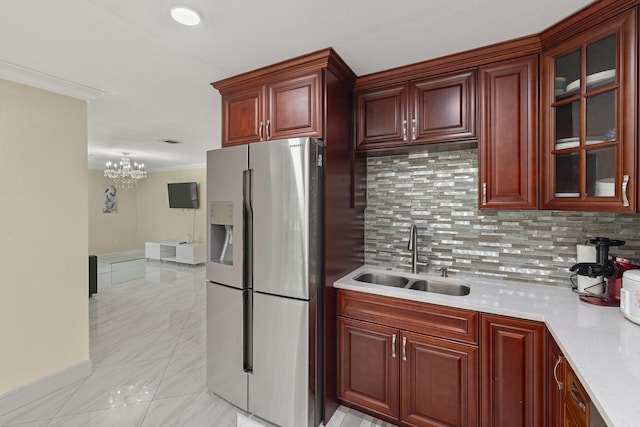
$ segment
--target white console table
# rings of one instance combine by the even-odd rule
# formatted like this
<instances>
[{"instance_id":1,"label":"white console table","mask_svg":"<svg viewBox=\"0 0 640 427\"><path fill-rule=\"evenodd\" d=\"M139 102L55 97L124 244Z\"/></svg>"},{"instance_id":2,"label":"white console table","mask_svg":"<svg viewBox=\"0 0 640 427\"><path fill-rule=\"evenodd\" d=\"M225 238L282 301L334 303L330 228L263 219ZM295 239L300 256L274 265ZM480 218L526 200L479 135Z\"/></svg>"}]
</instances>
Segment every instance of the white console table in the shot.
<instances>
[{"instance_id":1,"label":"white console table","mask_svg":"<svg viewBox=\"0 0 640 427\"><path fill-rule=\"evenodd\" d=\"M145 242L145 257L148 259L154 259L162 261L169 261L179 263L194 265L205 263L206 257L206 249L205 244L197 243L188 244L184 243L167 241L161 242Z\"/></svg>"}]
</instances>

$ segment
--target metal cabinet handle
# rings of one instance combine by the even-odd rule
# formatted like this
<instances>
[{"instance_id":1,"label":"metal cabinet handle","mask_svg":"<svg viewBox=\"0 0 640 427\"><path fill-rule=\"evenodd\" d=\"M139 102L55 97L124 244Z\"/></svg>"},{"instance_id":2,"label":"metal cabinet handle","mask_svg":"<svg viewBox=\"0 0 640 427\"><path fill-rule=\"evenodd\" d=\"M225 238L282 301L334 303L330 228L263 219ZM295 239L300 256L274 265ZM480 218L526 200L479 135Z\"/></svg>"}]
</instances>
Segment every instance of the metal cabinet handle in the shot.
<instances>
[{"instance_id":1,"label":"metal cabinet handle","mask_svg":"<svg viewBox=\"0 0 640 427\"><path fill-rule=\"evenodd\" d=\"M405 337L403 337L402 342L403 340L402 355L402 360L405 361L407 360L406 351L406 344L407 338Z\"/></svg>"},{"instance_id":2,"label":"metal cabinet handle","mask_svg":"<svg viewBox=\"0 0 640 427\"><path fill-rule=\"evenodd\" d=\"M487 186L486 182L483 182L482 187L482 204L483 206L486 205L487 201Z\"/></svg>"},{"instance_id":3,"label":"metal cabinet handle","mask_svg":"<svg viewBox=\"0 0 640 427\"><path fill-rule=\"evenodd\" d=\"M559 381L557 374L557 370L558 366L562 363L563 356L559 355L557 360L554 366L553 371L554 378L556 382L557 386L559 390L562 390L563 386L563 383Z\"/></svg>"},{"instance_id":4,"label":"metal cabinet handle","mask_svg":"<svg viewBox=\"0 0 640 427\"><path fill-rule=\"evenodd\" d=\"M405 120L403 120L402 141L407 141L407 121Z\"/></svg>"},{"instance_id":5,"label":"metal cabinet handle","mask_svg":"<svg viewBox=\"0 0 640 427\"><path fill-rule=\"evenodd\" d=\"M579 406L582 411L586 413L586 404L579 400L576 394L578 390L575 384L576 383L572 383L571 391L571 395L576 404Z\"/></svg>"},{"instance_id":6,"label":"metal cabinet handle","mask_svg":"<svg viewBox=\"0 0 640 427\"><path fill-rule=\"evenodd\" d=\"M266 123L266 139L269 140L271 139L270 130L270 120L267 120Z\"/></svg>"},{"instance_id":7,"label":"metal cabinet handle","mask_svg":"<svg viewBox=\"0 0 640 427\"><path fill-rule=\"evenodd\" d=\"M263 122L261 121L259 125L259 137L260 141L263 141Z\"/></svg>"},{"instance_id":8,"label":"metal cabinet handle","mask_svg":"<svg viewBox=\"0 0 640 427\"><path fill-rule=\"evenodd\" d=\"M393 334L392 337L392 355L391 353L392 358L395 358L396 356L396 334Z\"/></svg>"},{"instance_id":9,"label":"metal cabinet handle","mask_svg":"<svg viewBox=\"0 0 640 427\"><path fill-rule=\"evenodd\" d=\"M624 175L622 185L622 192L623 204L624 208L629 206L629 201L627 195L627 191L629 180L629 175Z\"/></svg>"},{"instance_id":10,"label":"metal cabinet handle","mask_svg":"<svg viewBox=\"0 0 640 427\"><path fill-rule=\"evenodd\" d=\"M414 117L412 120L412 140L416 141L416 120Z\"/></svg>"}]
</instances>

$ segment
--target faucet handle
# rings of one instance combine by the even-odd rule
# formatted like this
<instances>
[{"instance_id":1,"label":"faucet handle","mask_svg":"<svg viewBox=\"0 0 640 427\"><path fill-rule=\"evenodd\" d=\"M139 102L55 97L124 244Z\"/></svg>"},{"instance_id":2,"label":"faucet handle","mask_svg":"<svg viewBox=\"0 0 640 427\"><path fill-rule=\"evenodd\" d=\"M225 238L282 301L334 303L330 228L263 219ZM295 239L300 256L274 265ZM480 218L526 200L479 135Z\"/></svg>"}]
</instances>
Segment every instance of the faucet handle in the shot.
<instances>
[{"instance_id":1,"label":"faucet handle","mask_svg":"<svg viewBox=\"0 0 640 427\"><path fill-rule=\"evenodd\" d=\"M448 277L448 267L444 266L440 268L437 270L441 272L441 277Z\"/></svg>"}]
</instances>

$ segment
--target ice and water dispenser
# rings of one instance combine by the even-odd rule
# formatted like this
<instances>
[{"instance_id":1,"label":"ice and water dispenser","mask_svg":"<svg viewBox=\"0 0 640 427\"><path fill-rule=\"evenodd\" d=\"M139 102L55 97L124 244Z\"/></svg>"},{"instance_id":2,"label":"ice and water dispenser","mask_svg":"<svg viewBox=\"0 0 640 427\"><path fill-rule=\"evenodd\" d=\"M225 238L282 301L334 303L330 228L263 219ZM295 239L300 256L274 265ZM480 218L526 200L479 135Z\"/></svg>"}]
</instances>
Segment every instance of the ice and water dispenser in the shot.
<instances>
[{"instance_id":1,"label":"ice and water dispenser","mask_svg":"<svg viewBox=\"0 0 640 427\"><path fill-rule=\"evenodd\" d=\"M233 202L220 201L210 202L210 252L211 262L219 263L227 265L233 265Z\"/></svg>"}]
</instances>

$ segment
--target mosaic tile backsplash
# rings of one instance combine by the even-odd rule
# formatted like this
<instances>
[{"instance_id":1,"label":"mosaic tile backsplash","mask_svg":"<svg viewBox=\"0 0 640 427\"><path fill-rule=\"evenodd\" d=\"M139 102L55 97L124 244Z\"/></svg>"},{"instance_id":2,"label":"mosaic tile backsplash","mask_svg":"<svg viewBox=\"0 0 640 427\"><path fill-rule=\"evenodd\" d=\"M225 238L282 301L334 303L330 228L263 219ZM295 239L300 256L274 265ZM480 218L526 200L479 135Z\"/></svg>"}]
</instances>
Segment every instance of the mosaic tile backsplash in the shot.
<instances>
[{"instance_id":1,"label":"mosaic tile backsplash","mask_svg":"<svg viewBox=\"0 0 640 427\"><path fill-rule=\"evenodd\" d=\"M418 227L419 271L432 271L446 265L451 271L491 278L555 285L570 285L568 268L576 262L576 244L597 236L626 240L625 246L611 248L609 254L634 259L640 259L640 215L554 211L494 211L478 209L478 161L477 149L394 155L367 158L367 208L365 212L365 260L368 265L396 268L411 271L411 254L407 248L410 227L413 222Z\"/></svg>"}]
</instances>

